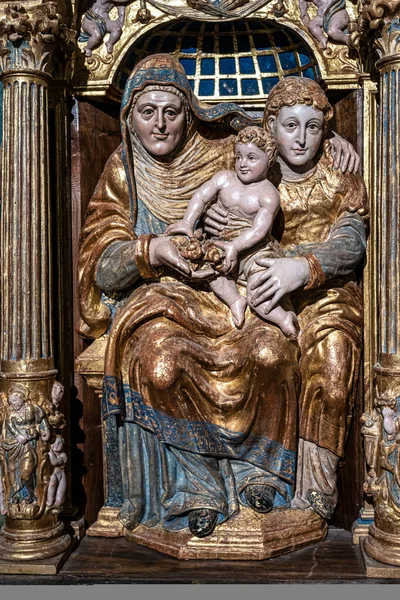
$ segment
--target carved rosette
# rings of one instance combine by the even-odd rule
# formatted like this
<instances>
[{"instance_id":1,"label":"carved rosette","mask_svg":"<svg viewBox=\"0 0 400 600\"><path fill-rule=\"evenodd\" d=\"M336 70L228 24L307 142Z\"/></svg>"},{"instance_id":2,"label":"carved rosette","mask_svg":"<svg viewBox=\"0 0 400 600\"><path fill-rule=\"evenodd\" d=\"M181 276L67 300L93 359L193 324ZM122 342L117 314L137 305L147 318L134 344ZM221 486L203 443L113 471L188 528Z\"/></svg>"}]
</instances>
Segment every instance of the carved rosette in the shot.
<instances>
[{"instance_id":1,"label":"carved rosette","mask_svg":"<svg viewBox=\"0 0 400 600\"><path fill-rule=\"evenodd\" d=\"M52 274L48 129L48 85L59 64L59 59L65 52L65 31L56 12L56 2L45 2L35 6L16 4L5 5L0 20L0 64L3 87L2 191L0 273L0 292L2 300L0 311L0 383L2 422L0 433L0 510L6 517L3 535L0 539L0 558L8 560L34 560L62 554L71 541L58 517L65 492L64 466L56 455L63 454L62 461L66 462L66 455L58 449L63 442L57 434L64 419L51 400L56 371L54 367L52 301ZM62 479L62 484L56 501L58 485Z\"/></svg>"}]
</instances>

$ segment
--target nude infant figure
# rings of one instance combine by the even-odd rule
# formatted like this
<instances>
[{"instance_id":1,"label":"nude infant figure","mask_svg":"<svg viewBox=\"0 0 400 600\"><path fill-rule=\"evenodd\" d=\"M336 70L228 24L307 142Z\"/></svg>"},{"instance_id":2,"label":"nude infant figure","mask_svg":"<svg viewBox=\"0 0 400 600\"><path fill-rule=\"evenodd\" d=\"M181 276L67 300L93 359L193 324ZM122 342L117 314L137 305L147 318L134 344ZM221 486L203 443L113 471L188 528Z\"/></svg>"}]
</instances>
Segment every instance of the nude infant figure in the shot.
<instances>
[{"instance_id":1,"label":"nude infant figure","mask_svg":"<svg viewBox=\"0 0 400 600\"><path fill-rule=\"evenodd\" d=\"M280 207L280 201L277 189L267 178L267 172L276 157L275 142L267 132L257 127L247 127L238 134L235 150L235 171L224 170L218 172L195 192L189 203L183 218L167 227L165 235L182 234L193 237L196 223L214 199L228 211L228 225L214 242L225 251L224 263L209 284L213 292L230 307L234 323L238 328L243 324L247 302L246 298L240 294L236 283L238 278L248 277L258 251L273 240L270 234L274 219ZM263 304L253 308L262 318L279 326L288 338L296 340L298 332L298 321L294 312L284 310L280 305L268 312Z\"/></svg>"}]
</instances>

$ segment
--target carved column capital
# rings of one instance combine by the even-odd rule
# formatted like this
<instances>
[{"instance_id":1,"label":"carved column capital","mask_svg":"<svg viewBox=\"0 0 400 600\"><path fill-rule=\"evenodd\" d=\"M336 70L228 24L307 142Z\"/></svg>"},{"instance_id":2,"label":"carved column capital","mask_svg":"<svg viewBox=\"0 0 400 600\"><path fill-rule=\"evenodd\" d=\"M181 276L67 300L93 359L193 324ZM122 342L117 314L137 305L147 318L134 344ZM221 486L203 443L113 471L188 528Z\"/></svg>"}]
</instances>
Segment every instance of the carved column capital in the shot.
<instances>
[{"instance_id":1,"label":"carved column capital","mask_svg":"<svg viewBox=\"0 0 400 600\"><path fill-rule=\"evenodd\" d=\"M360 15L360 29L364 37L373 38L374 47L380 59L386 58L400 53L400 0L367 0L363 3Z\"/></svg>"},{"instance_id":2,"label":"carved column capital","mask_svg":"<svg viewBox=\"0 0 400 600\"><path fill-rule=\"evenodd\" d=\"M55 53L60 54L65 58L71 51L74 45L74 32L63 23L60 16L57 12L57 2L44 0L41 4L31 6L14 3L7 4L0 12L0 66L3 72L14 71L38 71L42 73L52 74L53 69L52 60Z\"/></svg>"}]
</instances>

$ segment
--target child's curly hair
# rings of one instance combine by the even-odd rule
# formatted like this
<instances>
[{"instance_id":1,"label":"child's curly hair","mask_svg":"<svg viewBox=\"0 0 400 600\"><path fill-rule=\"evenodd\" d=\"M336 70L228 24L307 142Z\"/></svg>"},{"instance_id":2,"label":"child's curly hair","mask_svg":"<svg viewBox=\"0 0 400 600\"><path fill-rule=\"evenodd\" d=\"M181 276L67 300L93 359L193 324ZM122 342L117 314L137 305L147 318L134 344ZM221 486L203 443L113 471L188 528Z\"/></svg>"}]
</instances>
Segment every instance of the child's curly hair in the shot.
<instances>
[{"instance_id":1,"label":"child's curly hair","mask_svg":"<svg viewBox=\"0 0 400 600\"><path fill-rule=\"evenodd\" d=\"M269 155L269 160L271 165L276 159L277 153L277 149L275 141L269 132L256 126L249 126L240 131L237 136L236 143L247 144L252 143Z\"/></svg>"}]
</instances>

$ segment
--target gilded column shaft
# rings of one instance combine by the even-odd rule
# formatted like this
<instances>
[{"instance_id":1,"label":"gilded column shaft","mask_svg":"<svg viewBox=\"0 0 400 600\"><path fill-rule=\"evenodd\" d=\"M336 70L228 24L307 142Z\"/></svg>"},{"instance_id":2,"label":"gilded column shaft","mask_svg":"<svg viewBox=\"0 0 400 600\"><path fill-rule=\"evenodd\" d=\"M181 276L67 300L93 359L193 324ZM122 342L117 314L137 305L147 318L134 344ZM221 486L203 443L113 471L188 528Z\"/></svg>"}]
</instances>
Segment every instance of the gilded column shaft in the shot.
<instances>
[{"instance_id":1,"label":"gilded column shaft","mask_svg":"<svg viewBox=\"0 0 400 600\"><path fill-rule=\"evenodd\" d=\"M387 363L390 357L399 356L400 352L400 308L398 300L398 296L400 285L400 216L399 179L398 166L400 145L399 140L399 95L400 85L399 81L400 57L393 56L377 62L381 69L381 112L380 116L382 129L380 139L380 173L378 191L379 220L380 224L379 239L380 274L378 296L378 304L380 308L378 351L379 355L379 362Z\"/></svg>"},{"instance_id":2,"label":"gilded column shaft","mask_svg":"<svg viewBox=\"0 0 400 600\"><path fill-rule=\"evenodd\" d=\"M371 18L371 29L376 30L381 27L374 40L381 57L376 64L380 74L379 157L379 172L375 206L377 215L375 238L371 242L375 247L377 255L375 281L377 332L377 362L374 367L375 376L375 406L362 417L363 424L364 448L367 466L367 474L364 491L374 499L374 521L364 542L364 549L369 556L383 563L400 566L400 496L398 491L400 458L400 306L398 298L400 285L400 143L399 139L400 99L400 55L398 51L400 27L399 18L391 13L397 9L395 5L384 4L384 11L376 12L377 6L373 3L366 3L365 14Z\"/></svg>"},{"instance_id":3,"label":"gilded column shaft","mask_svg":"<svg viewBox=\"0 0 400 600\"><path fill-rule=\"evenodd\" d=\"M47 122L48 118L47 79L45 75L28 75L24 73L12 72L3 76L4 98L2 171L3 175L2 194L2 264L1 293L2 297L1 318L1 356L3 373L16 370L8 362L21 361L30 365L22 370L52 370L53 356L51 292L49 179L48 166L48 137Z\"/></svg>"},{"instance_id":4,"label":"gilded column shaft","mask_svg":"<svg viewBox=\"0 0 400 600\"><path fill-rule=\"evenodd\" d=\"M71 539L58 517L62 510L67 488L65 440L61 435L66 424L60 409L64 388L55 378L57 372L54 367L52 298L52 271L48 118L48 90L52 53L56 50L60 24L55 2L45 2L28 10L20 5L6 7L0 23L0 60L2 68L1 78L4 88L3 101L2 199L1 222L0 291L2 300L0 312L0 372L0 511L6 518L0 541L0 559L7 561L30 561L60 556L70 545ZM14 568L0 560L0 573Z\"/></svg>"},{"instance_id":5,"label":"gilded column shaft","mask_svg":"<svg viewBox=\"0 0 400 600\"><path fill-rule=\"evenodd\" d=\"M379 153L380 157L377 197L378 224L377 241L379 277L376 282L377 288L378 328L378 361L374 368L377 375L377 393L379 397L383 395L395 398L400 395L400 306L398 300L398 291L400 287L400 190L398 161L400 154L399 129L400 107L400 55L396 54L382 58L377 64L380 72L380 89L381 93Z\"/></svg>"}]
</instances>

